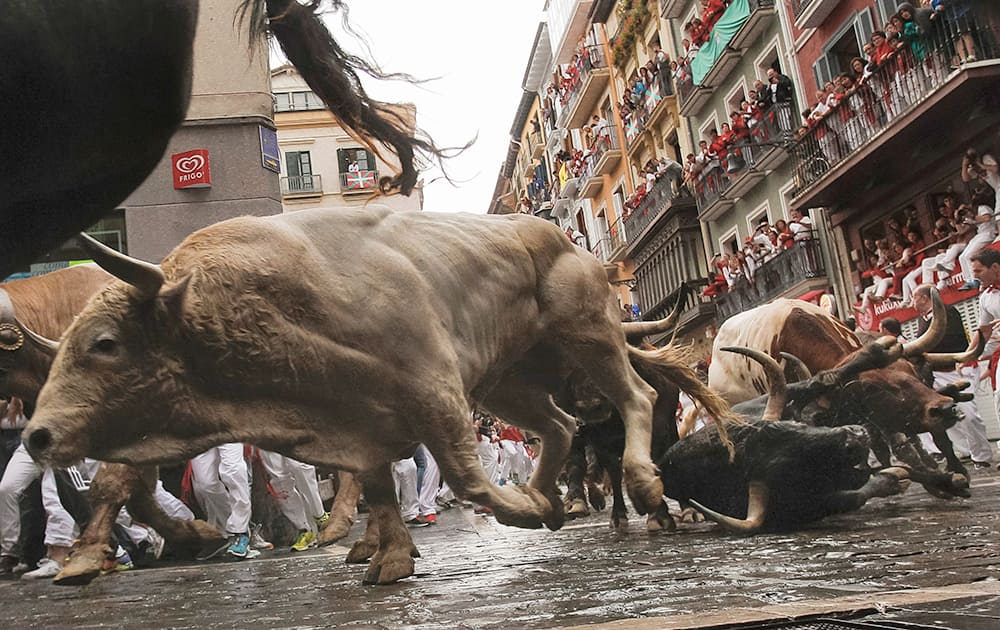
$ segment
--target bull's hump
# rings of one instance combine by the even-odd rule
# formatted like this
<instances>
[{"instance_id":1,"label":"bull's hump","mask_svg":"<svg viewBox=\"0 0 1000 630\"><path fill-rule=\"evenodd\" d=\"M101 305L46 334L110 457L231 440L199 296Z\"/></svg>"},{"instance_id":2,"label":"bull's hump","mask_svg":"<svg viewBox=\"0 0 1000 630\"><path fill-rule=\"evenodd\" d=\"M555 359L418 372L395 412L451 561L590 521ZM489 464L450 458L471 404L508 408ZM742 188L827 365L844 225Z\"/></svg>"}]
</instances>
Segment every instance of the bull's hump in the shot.
<instances>
[{"instance_id":1,"label":"bull's hump","mask_svg":"<svg viewBox=\"0 0 1000 630\"><path fill-rule=\"evenodd\" d=\"M818 307L808 308L803 301L797 301L788 311L784 324L779 335L774 341L770 351L773 356L780 356L780 352L788 352L798 357L814 372L834 367L842 358L860 347L858 340L846 327L828 313Z\"/></svg>"}]
</instances>

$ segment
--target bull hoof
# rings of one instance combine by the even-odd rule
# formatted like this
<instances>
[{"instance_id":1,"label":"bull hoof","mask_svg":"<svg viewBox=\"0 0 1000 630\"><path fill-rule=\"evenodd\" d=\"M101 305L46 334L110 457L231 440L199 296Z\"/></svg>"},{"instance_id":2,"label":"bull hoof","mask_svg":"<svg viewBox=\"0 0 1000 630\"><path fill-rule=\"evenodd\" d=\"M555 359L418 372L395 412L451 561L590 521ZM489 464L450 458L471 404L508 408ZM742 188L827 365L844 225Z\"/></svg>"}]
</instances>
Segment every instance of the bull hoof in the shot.
<instances>
[{"instance_id":1,"label":"bull hoof","mask_svg":"<svg viewBox=\"0 0 1000 630\"><path fill-rule=\"evenodd\" d=\"M590 505L597 511L603 511L606 506L606 497L602 490L595 484L588 484L587 492Z\"/></svg>"},{"instance_id":2,"label":"bull hoof","mask_svg":"<svg viewBox=\"0 0 1000 630\"><path fill-rule=\"evenodd\" d=\"M681 522L688 523L701 523L705 521L704 515L693 507L687 507L682 510L681 517Z\"/></svg>"},{"instance_id":3,"label":"bull hoof","mask_svg":"<svg viewBox=\"0 0 1000 630\"><path fill-rule=\"evenodd\" d=\"M572 520L578 518L585 517L589 515L588 507L583 499L578 498L571 501L567 507L565 514L566 518Z\"/></svg>"},{"instance_id":4,"label":"bull hoof","mask_svg":"<svg viewBox=\"0 0 1000 630\"><path fill-rule=\"evenodd\" d=\"M320 531L318 538L318 546L324 546L329 545L342 539L348 534L353 524L353 520L349 518L347 519L339 519L331 517Z\"/></svg>"},{"instance_id":5,"label":"bull hoof","mask_svg":"<svg viewBox=\"0 0 1000 630\"><path fill-rule=\"evenodd\" d=\"M113 550L105 544L94 544L74 550L66 565L53 579L53 583L57 585L70 586L86 585L100 575L101 569L106 558L113 557Z\"/></svg>"},{"instance_id":6,"label":"bull hoof","mask_svg":"<svg viewBox=\"0 0 1000 630\"><path fill-rule=\"evenodd\" d=\"M410 551L402 548L396 548L380 551L374 555L363 580L363 584L370 585L378 584L382 585L391 584L414 574L415 568L414 557L420 557L414 546Z\"/></svg>"},{"instance_id":7,"label":"bull hoof","mask_svg":"<svg viewBox=\"0 0 1000 630\"><path fill-rule=\"evenodd\" d=\"M647 516L646 528L648 534L657 534L665 531L670 532L675 531L677 527L674 520L664 507L663 509L654 514Z\"/></svg>"},{"instance_id":8,"label":"bull hoof","mask_svg":"<svg viewBox=\"0 0 1000 630\"><path fill-rule=\"evenodd\" d=\"M644 515L653 512L663 502L663 482L649 471L642 471L651 473L640 476L626 476L626 481L629 497L634 507L639 514Z\"/></svg>"},{"instance_id":9,"label":"bull hoof","mask_svg":"<svg viewBox=\"0 0 1000 630\"><path fill-rule=\"evenodd\" d=\"M363 538L355 542L348 554L346 558L346 562L352 564L359 564L367 562L370 559L378 552L378 543L369 541Z\"/></svg>"},{"instance_id":10,"label":"bull hoof","mask_svg":"<svg viewBox=\"0 0 1000 630\"><path fill-rule=\"evenodd\" d=\"M529 485L502 489L507 500L505 505L495 505L491 507L498 522L506 525L528 529L538 529L544 525L552 530L557 530L564 524L565 514L562 502L555 487L546 493Z\"/></svg>"},{"instance_id":11,"label":"bull hoof","mask_svg":"<svg viewBox=\"0 0 1000 630\"><path fill-rule=\"evenodd\" d=\"M610 521L610 526L612 530L619 532L624 532L628 531L629 521L627 513L617 513L613 512Z\"/></svg>"}]
</instances>

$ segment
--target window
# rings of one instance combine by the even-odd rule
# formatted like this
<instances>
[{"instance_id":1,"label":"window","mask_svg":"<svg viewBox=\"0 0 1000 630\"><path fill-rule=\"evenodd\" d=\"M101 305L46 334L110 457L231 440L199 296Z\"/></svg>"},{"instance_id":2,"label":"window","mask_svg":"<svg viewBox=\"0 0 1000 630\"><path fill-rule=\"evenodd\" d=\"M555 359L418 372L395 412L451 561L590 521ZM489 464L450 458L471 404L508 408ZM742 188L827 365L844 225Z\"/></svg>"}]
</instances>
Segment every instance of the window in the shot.
<instances>
[{"instance_id":1,"label":"window","mask_svg":"<svg viewBox=\"0 0 1000 630\"><path fill-rule=\"evenodd\" d=\"M888 23L890 17L896 13L896 9L899 3L895 0L876 0L875 3L878 8L879 18L879 24L883 25ZM873 29L869 29L868 34L870 35ZM918 5L920 4L915 2L911 4Z\"/></svg>"},{"instance_id":2,"label":"window","mask_svg":"<svg viewBox=\"0 0 1000 630\"><path fill-rule=\"evenodd\" d=\"M310 91L303 91L299 92L279 92L273 94L276 112L288 111L323 110L325 106L321 99L314 93Z\"/></svg>"},{"instance_id":3,"label":"window","mask_svg":"<svg viewBox=\"0 0 1000 630\"><path fill-rule=\"evenodd\" d=\"M736 111L740 111L740 105L742 101L746 99L746 80L741 78L737 83L736 87L727 95L726 104L727 102L727 116L726 120L729 121L728 113Z\"/></svg>"},{"instance_id":4,"label":"window","mask_svg":"<svg viewBox=\"0 0 1000 630\"><path fill-rule=\"evenodd\" d=\"M766 220L771 224L771 220L769 216L769 203L765 202L751 213L747 218L748 234L753 235L762 219Z\"/></svg>"},{"instance_id":5,"label":"window","mask_svg":"<svg viewBox=\"0 0 1000 630\"><path fill-rule=\"evenodd\" d=\"M375 157L369 150L357 148L355 149L338 149L338 168L341 173L350 172L350 167L352 163L357 163L357 171L377 171Z\"/></svg>"},{"instance_id":6,"label":"window","mask_svg":"<svg viewBox=\"0 0 1000 630\"><path fill-rule=\"evenodd\" d=\"M298 191L309 191L314 189L313 178L310 152L306 151L296 151L294 152L286 152L285 156L288 190L293 192Z\"/></svg>"},{"instance_id":7,"label":"window","mask_svg":"<svg viewBox=\"0 0 1000 630\"><path fill-rule=\"evenodd\" d=\"M823 53L814 64L813 69L818 88L838 75L850 68L850 62L853 58L861 56L863 45L869 41L874 26L870 9L866 9L857 13L844 24L830 39L823 48Z\"/></svg>"}]
</instances>

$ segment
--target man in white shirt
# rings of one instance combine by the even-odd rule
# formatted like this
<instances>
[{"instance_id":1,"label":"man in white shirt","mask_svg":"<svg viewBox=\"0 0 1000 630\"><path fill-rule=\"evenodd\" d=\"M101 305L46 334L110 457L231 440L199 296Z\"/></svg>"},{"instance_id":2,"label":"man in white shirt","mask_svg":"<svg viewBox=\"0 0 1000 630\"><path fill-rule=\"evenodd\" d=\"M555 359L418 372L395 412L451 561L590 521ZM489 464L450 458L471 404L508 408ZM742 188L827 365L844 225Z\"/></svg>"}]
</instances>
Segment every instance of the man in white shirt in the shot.
<instances>
[{"instance_id":1,"label":"man in white shirt","mask_svg":"<svg viewBox=\"0 0 1000 630\"><path fill-rule=\"evenodd\" d=\"M979 359L989 359L989 372L993 382L994 396L994 406L1000 418L1000 391L997 387L997 379L996 375L997 361L1000 357L1000 252L989 248L985 248L972 257L972 270L975 278L980 282L983 289L979 296L979 328L972 338L969 349L977 347L980 337L986 337L987 341Z\"/></svg>"},{"instance_id":2,"label":"man in white shirt","mask_svg":"<svg viewBox=\"0 0 1000 630\"><path fill-rule=\"evenodd\" d=\"M982 190L975 193L972 198L972 204L977 210L975 218L966 220L976 225L977 231L964 248L958 258L966 282L958 289L962 291L975 289L980 285L973 275L972 258L981 250L994 241L997 236L997 226L993 208L989 204L995 194L991 191Z\"/></svg>"},{"instance_id":3,"label":"man in white shirt","mask_svg":"<svg viewBox=\"0 0 1000 630\"><path fill-rule=\"evenodd\" d=\"M789 229L793 235L795 241L811 240L813 225L810 217L803 215L801 211L792 209L790 212L790 220L788 224Z\"/></svg>"}]
</instances>

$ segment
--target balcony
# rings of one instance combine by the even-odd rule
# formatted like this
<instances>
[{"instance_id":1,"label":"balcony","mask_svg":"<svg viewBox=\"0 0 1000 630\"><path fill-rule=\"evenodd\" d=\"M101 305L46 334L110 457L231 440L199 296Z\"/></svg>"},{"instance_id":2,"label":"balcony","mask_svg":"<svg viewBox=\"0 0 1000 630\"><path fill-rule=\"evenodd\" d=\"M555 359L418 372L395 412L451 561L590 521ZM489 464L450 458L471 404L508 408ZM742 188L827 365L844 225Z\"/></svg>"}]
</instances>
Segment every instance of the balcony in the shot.
<instances>
[{"instance_id":1,"label":"balcony","mask_svg":"<svg viewBox=\"0 0 1000 630\"><path fill-rule=\"evenodd\" d=\"M547 137L545 149L553 153L557 152L561 148L562 144L568 133L568 128L560 127L552 130Z\"/></svg>"},{"instance_id":2,"label":"balcony","mask_svg":"<svg viewBox=\"0 0 1000 630\"><path fill-rule=\"evenodd\" d=\"M579 179L574 177L567 180L562 186L555 197L553 204L552 213L555 216L563 216L568 212L576 198L579 183Z\"/></svg>"},{"instance_id":3,"label":"balcony","mask_svg":"<svg viewBox=\"0 0 1000 630\"><path fill-rule=\"evenodd\" d=\"M668 108L664 103L667 97L672 96L671 86L662 84L657 77L646 90L640 103L630 114L625 122L626 132L626 145L630 156L641 143L642 133L653 125L655 121L661 119L662 115Z\"/></svg>"},{"instance_id":4,"label":"balcony","mask_svg":"<svg viewBox=\"0 0 1000 630\"><path fill-rule=\"evenodd\" d=\"M575 65L576 75L570 88L564 97L564 108L561 118L566 128L573 129L582 127L587 121L590 115L595 109L599 100L610 80L610 71L601 46L595 45L584 47L584 52L577 60Z\"/></svg>"},{"instance_id":5,"label":"balcony","mask_svg":"<svg viewBox=\"0 0 1000 630\"><path fill-rule=\"evenodd\" d=\"M980 19L972 12L970 33L978 61L960 64L954 57L955 43L947 32L920 41L921 60L911 47L900 48L896 55L885 60L868 79L841 100L840 104L799 138L791 150L797 187L790 206L798 209L839 205L844 199L855 199L862 194L869 200L890 193L903 182L911 181L915 173L934 166L948 150L971 145L993 134L1000 120L997 105L1000 101L1000 26Z\"/></svg>"},{"instance_id":6,"label":"balcony","mask_svg":"<svg viewBox=\"0 0 1000 630\"><path fill-rule=\"evenodd\" d=\"M839 4L839 0L791 0L792 6L792 11L796 28L802 30L809 28L816 28L822 25L828 17Z\"/></svg>"},{"instance_id":7,"label":"balcony","mask_svg":"<svg viewBox=\"0 0 1000 630\"><path fill-rule=\"evenodd\" d=\"M689 73L683 81L678 82L676 86L676 90L679 103L679 112L682 117L693 117L698 115L706 104L710 101L713 93L713 89L701 86L694 85L693 80Z\"/></svg>"},{"instance_id":8,"label":"balcony","mask_svg":"<svg viewBox=\"0 0 1000 630\"><path fill-rule=\"evenodd\" d=\"M788 157L786 147L791 144L793 121L793 109L791 103L775 105L764 112L763 116L751 130L750 142L733 145L729 149L725 160L719 160L700 176L696 182L695 196L698 204L700 221L710 221L718 219L734 205L736 200L748 193L766 177L768 171L775 168Z\"/></svg>"},{"instance_id":9,"label":"balcony","mask_svg":"<svg viewBox=\"0 0 1000 630\"><path fill-rule=\"evenodd\" d=\"M715 317L716 313L715 302L709 297L703 296L703 290L708 284L707 279L691 279L682 282L680 286L656 304L643 309L641 320L648 321L654 321L664 318L673 311L678 299L683 300L678 319L677 326L678 332L682 333L702 323L707 323ZM666 341L673 335L673 331L668 331L658 336L650 337L649 342L659 346L660 341ZM643 284L644 278L637 277L637 287Z\"/></svg>"},{"instance_id":10,"label":"balcony","mask_svg":"<svg viewBox=\"0 0 1000 630\"><path fill-rule=\"evenodd\" d=\"M663 176L635 209L612 227L609 234L612 242L614 259L617 260L632 255L636 250L654 232L654 227L660 219L668 214L675 215L687 210L691 213L692 225L697 226L697 222L694 218L695 207L694 200L685 188L679 185L670 176Z\"/></svg>"},{"instance_id":11,"label":"balcony","mask_svg":"<svg viewBox=\"0 0 1000 630\"><path fill-rule=\"evenodd\" d=\"M594 243L590 250L595 257L603 263L607 263L610 262L611 245L609 237L605 237Z\"/></svg>"},{"instance_id":12,"label":"balcony","mask_svg":"<svg viewBox=\"0 0 1000 630\"><path fill-rule=\"evenodd\" d=\"M529 150L531 158L534 160L541 158L545 151L546 145L542 140L540 132L537 131L529 133L528 138Z\"/></svg>"},{"instance_id":13,"label":"balcony","mask_svg":"<svg viewBox=\"0 0 1000 630\"><path fill-rule=\"evenodd\" d=\"M594 175L604 175L612 173L619 163L623 154L618 146L617 134L612 132L610 129L604 128L598 136L594 143L592 156L594 161Z\"/></svg>"},{"instance_id":14,"label":"balcony","mask_svg":"<svg viewBox=\"0 0 1000 630\"><path fill-rule=\"evenodd\" d=\"M749 14L744 18L739 18L742 9L741 5L730 5L719 22L725 24L730 28L722 29L713 29L709 42L702 46L698 54L691 62L692 82L698 85L684 91L692 98L698 94L697 88L710 90L722 84L740 61L745 49L761 37L775 16L775 0L748 0ZM689 113L682 113L686 116L696 115L697 109ZM696 101L692 106L697 105L699 110L702 104ZM730 29L738 26L734 34Z\"/></svg>"},{"instance_id":15,"label":"balcony","mask_svg":"<svg viewBox=\"0 0 1000 630\"><path fill-rule=\"evenodd\" d=\"M687 0L660 0L661 8L661 17L666 20L680 18L683 14L688 4Z\"/></svg>"},{"instance_id":16,"label":"balcony","mask_svg":"<svg viewBox=\"0 0 1000 630\"><path fill-rule=\"evenodd\" d=\"M378 190L378 172L374 170L363 170L355 172L341 173L341 194L347 195L371 193Z\"/></svg>"},{"instance_id":17,"label":"balcony","mask_svg":"<svg viewBox=\"0 0 1000 630\"><path fill-rule=\"evenodd\" d=\"M740 278L730 290L717 296L715 300L717 311L717 323L720 325L732 316L770 301L781 296L793 296L800 295L810 290L827 287L828 283L818 239L797 241L792 248L782 251L772 259L762 264L756 271L751 285L745 278Z\"/></svg>"},{"instance_id":18,"label":"balcony","mask_svg":"<svg viewBox=\"0 0 1000 630\"><path fill-rule=\"evenodd\" d=\"M763 34L771 18L776 17L775 0L749 0L750 15L748 19L730 41L729 46L738 50L746 48Z\"/></svg>"},{"instance_id":19,"label":"balcony","mask_svg":"<svg viewBox=\"0 0 1000 630\"><path fill-rule=\"evenodd\" d=\"M290 176L280 178L280 184L282 197L287 198L297 198L318 197L323 195L321 175L306 175L304 176Z\"/></svg>"},{"instance_id":20,"label":"balcony","mask_svg":"<svg viewBox=\"0 0 1000 630\"><path fill-rule=\"evenodd\" d=\"M579 197L592 199L596 198L598 194L603 187L603 176L595 174L593 156L591 155L586 160L583 171L579 177L580 184L578 193Z\"/></svg>"}]
</instances>

